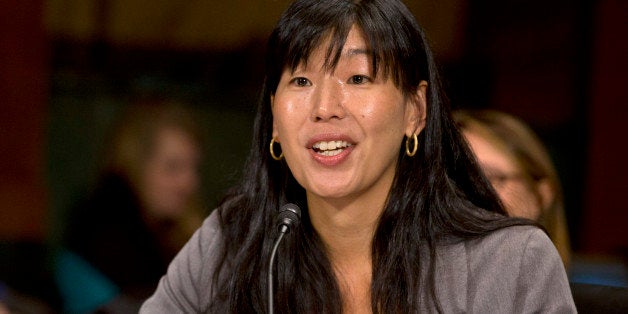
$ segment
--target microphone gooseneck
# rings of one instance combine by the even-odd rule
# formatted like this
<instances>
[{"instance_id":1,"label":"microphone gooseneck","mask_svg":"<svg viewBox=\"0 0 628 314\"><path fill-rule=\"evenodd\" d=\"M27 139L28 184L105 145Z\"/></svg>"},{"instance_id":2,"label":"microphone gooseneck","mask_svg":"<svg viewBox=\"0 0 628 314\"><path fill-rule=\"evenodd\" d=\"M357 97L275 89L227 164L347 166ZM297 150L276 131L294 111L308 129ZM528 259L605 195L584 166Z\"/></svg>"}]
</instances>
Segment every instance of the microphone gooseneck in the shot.
<instances>
[{"instance_id":1,"label":"microphone gooseneck","mask_svg":"<svg viewBox=\"0 0 628 314\"><path fill-rule=\"evenodd\" d=\"M271 252L268 270L268 314L274 314L273 293L273 266L276 253L279 245L285 234L290 233L290 228L294 228L299 224L301 213L300 209L296 204L289 203L282 206L277 217L277 227L279 231L279 236L275 242Z\"/></svg>"}]
</instances>

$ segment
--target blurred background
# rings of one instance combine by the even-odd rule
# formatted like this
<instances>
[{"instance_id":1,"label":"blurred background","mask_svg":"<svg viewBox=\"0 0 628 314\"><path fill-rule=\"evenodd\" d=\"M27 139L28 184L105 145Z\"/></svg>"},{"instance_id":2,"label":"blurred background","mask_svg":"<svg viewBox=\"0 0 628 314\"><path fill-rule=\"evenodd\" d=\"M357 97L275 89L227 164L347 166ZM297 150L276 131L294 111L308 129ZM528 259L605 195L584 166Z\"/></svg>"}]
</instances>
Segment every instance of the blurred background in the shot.
<instances>
[{"instance_id":1,"label":"blurred background","mask_svg":"<svg viewBox=\"0 0 628 314\"><path fill-rule=\"evenodd\" d=\"M254 106L261 86L265 41L288 0L179 1L169 0L0 0L0 283L54 306L57 297L49 277L49 248L57 243L67 209L85 194L94 182L105 134L119 113L131 103L144 99L164 98L184 103L195 112L205 137L201 170L203 205L208 214L225 190L236 181L250 142ZM492 108L514 114L530 124L548 146L563 185L567 217L575 261L610 261L608 275L610 284L625 285L628 253L628 206L623 196L628 190L627 108L626 81L628 48L626 43L628 2L621 0L511 0L423 0L406 2L426 31L442 70L445 86L454 108Z\"/></svg>"}]
</instances>

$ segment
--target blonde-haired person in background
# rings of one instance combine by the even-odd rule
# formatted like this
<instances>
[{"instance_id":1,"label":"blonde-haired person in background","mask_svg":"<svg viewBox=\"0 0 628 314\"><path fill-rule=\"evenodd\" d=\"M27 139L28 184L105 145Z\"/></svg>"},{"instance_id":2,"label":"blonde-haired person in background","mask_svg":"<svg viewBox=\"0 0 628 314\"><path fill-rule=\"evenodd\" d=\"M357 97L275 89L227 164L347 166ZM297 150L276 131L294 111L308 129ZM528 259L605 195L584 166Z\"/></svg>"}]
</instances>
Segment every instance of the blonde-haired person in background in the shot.
<instances>
[{"instance_id":1,"label":"blonde-haired person in background","mask_svg":"<svg viewBox=\"0 0 628 314\"><path fill-rule=\"evenodd\" d=\"M570 255L570 244L567 229L562 191L558 176L551 159L544 145L531 128L521 120L509 114L493 110L458 110L453 113L454 118L477 157L480 166L498 194L510 216L523 217L537 221L545 228L556 247L565 265L569 265Z\"/></svg>"},{"instance_id":2,"label":"blonde-haired person in background","mask_svg":"<svg viewBox=\"0 0 628 314\"><path fill-rule=\"evenodd\" d=\"M64 237L64 251L57 255L56 276L59 289L64 301L64 310L68 312L93 312L99 310L118 313L137 313L140 304L155 288L161 275L165 272L168 264L200 224L203 218L199 193L201 146L201 135L191 111L181 104L163 100L147 101L129 106L115 123L108 137L96 186L88 198L70 211Z\"/></svg>"}]
</instances>

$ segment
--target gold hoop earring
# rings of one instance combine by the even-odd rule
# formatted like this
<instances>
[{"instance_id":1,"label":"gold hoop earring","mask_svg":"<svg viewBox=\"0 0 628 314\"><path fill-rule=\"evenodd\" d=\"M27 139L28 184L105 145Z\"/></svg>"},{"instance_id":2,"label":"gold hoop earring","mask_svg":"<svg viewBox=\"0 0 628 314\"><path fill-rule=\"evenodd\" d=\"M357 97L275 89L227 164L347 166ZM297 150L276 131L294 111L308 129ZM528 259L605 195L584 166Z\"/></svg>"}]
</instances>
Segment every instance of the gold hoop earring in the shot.
<instances>
[{"instance_id":1,"label":"gold hoop earring","mask_svg":"<svg viewBox=\"0 0 628 314\"><path fill-rule=\"evenodd\" d=\"M277 157L274 151L274 148L275 140L276 139L272 138L270 144L270 152L271 156L273 159L278 161L282 159L284 155L283 156L283 152L278 156Z\"/></svg>"},{"instance_id":2,"label":"gold hoop earring","mask_svg":"<svg viewBox=\"0 0 628 314\"><path fill-rule=\"evenodd\" d=\"M414 145L412 150L410 150L410 137L407 137L406 140L405 144L406 148L406 155L410 157L413 157L416 153L419 145L418 140L417 134L416 133L412 135L412 139L414 143L413 142Z\"/></svg>"}]
</instances>

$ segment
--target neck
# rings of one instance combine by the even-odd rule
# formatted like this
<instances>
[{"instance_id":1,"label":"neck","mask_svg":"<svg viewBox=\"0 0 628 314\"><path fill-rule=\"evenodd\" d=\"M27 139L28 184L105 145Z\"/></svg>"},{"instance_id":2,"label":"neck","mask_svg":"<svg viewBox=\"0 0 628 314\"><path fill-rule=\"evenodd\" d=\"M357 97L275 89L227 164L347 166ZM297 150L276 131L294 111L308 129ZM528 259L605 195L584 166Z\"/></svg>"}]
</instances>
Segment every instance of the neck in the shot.
<instances>
[{"instance_id":1,"label":"neck","mask_svg":"<svg viewBox=\"0 0 628 314\"><path fill-rule=\"evenodd\" d=\"M355 261L367 261L370 265L371 255L371 246L376 227L384 205L385 198L378 203L371 200L350 201L328 200L308 196L308 211L312 224L324 243L332 263L336 267L343 267L343 265L355 265Z\"/></svg>"},{"instance_id":2,"label":"neck","mask_svg":"<svg viewBox=\"0 0 628 314\"><path fill-rule=\"evenodd\" d=\"M343 198L324 198L307 192L308 212L312 225L321 238L335 273L343 300L344 311L348 313L370 313L370 289L372 277L372 242L379 220L384 208L392 182L392 176L389 180L385 180L365 192Z\"/></svg>"},{"instance_id":3,"label":"neck","mask_svg":"<svg viewBox=\"0 0 628 314\"><path fill-rule=\"evenodd\" d=\"M326 202L316 198L308 197L308 205L310 218L313 226L317 231L324 243L338 282L343 299L343 310L348 313L370 313L370 288L372 276L372 241L379 217L383 209L383 202L375 205L353 202L340 206L340 202Z\"/></svg>"}]
</instances>

